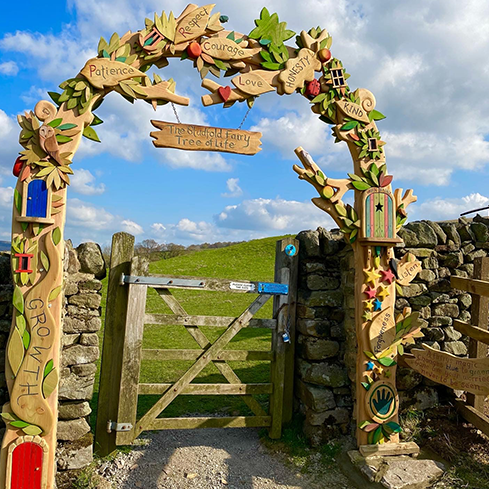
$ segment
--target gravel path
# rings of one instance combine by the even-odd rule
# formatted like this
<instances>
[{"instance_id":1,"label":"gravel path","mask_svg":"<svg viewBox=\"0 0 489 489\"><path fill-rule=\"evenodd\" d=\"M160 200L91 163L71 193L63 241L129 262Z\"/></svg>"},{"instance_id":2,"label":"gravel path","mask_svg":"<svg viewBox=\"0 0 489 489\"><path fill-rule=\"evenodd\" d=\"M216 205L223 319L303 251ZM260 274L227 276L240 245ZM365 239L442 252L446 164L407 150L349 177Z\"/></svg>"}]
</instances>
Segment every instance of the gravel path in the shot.
<instances>
[{"instance_id":1,"label":"gravel path","mask_svg":"<svg viewBox=\"0 0 489 489\"><path fill-rule=\"evenodd\" d=\"M210 429L208 430L173 430L150 433L146 439L129 454L120 454L113 462L104 464L99 468L99 472L113 483L113 487L119 489L132 489L136 488L151 489L256 489L357 489L343 475L335 471L330 473L321 473L320 478L309 475L302 475L285 464L280 455L272 453L261 445L257 429Z\"/></svg>"}]
</instances>

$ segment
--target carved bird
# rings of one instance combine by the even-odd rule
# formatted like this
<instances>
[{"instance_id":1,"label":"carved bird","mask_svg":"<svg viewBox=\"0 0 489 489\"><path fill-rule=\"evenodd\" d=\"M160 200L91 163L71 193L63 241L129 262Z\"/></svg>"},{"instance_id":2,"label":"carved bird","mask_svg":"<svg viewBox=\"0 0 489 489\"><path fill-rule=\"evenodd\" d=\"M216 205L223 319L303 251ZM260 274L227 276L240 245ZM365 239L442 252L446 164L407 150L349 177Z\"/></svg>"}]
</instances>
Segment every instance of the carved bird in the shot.
<instances>
[{"instance_id":1,"label":"carved bird","mask_svg":"<svg viewBox=\"0 0 489 489\"><path fill-rule=\"evenodd\" d=\"M62 164L60 156L59 147L56 137L55 128L45 124L40 127L39 132L39 139L41 148L60 165Z\"/></svg>"}]
</instances>

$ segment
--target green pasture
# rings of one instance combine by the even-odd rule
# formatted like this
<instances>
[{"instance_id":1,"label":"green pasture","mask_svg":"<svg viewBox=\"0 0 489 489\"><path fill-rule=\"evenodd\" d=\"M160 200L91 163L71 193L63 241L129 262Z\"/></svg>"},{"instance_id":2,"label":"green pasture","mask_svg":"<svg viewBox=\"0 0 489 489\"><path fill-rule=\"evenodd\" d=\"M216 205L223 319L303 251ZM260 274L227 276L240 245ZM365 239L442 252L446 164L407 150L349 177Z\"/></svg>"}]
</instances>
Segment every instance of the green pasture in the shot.
<instances>
[{"instance_id":1,"label":"green pasture","mask_svg":"<svg viewBox=\"0 0 489 489\"><path fill-rule=\"evenodd\" d=\"M274 237L242 243L219 249L211 249L156 262L150 263L150 273L166 275L176 275L258 281L274 281L275 242L282 237ZM245 294L202 291L175 290L171 291L189 315L227 316L236 317L256 298L256 294ZM163 413L162 418L196 414L219 415L252 415L246 404L237 396L178 396ZM183 326L144 325L143 349L200 349L198 345ZM175 381L192 365L192 361L142 361L140 383L165 383ZM269 329L245 328L228 344L228 349L239 350L270 350L271 334ZM270 362L257 361L253 362L228 362L243 383L269 382L270 377ZM150 313L172 314L154 289L148 288L146 311ZM198 383L228 383L215 366L210 363L193 382ZM138 417L145 413L161 396L139 396ZM201 327L202 331L212 344L222 333L225 328ZM272 298L254 317L272 318ZM98 394L98 372L92 402L92 426L94 423ZM108 279L104 279L102 306L104 318ZM268 406L268 395L256 396L265 410ZM100 333L100 345L103 339L103 328Z\"/></svg>"}]
</instances>

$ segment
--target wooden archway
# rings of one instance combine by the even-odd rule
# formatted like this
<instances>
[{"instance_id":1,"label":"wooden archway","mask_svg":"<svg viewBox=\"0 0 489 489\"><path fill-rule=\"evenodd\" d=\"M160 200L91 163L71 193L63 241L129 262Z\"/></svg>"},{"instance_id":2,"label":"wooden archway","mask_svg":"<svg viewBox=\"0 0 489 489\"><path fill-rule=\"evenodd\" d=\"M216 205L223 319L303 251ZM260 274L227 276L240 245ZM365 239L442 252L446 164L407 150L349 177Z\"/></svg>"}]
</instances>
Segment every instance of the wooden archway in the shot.
<instances>
[{"instance_id":1,"label":"wooden archway","mask_svg":"<svg viewBox=\"0 0 489 489\"><path fill-rule=\"evenodd\" d=\"M12 488L11 470L7 471L8 454L18 441L35 437L43 441L42 488L53 488L60 341L63 234L66 210L66 197L72 161L82 137L98 140L94 127L102 122L94 113L108 93L115 91L129 101L144 100L156 107L170 102L187 106L190 100L175 93L175 82L155 76L153 81L145 74L150 67L164 68L172 56L190 60L201 74L203 87L211 93L202 97L203 106L222 104L225 108L245 100L250 107L260 94L275 90L279 95L301 92L321 121L332 125L337 141L346 141L353 160L354 170L346 179L329 179L318 167L305 150L297 147L296 152L304 167L293 166L300 178L313 185L320 195L312 202L332 217L353 247L356 264L356 318L358 345L358 359L356 379L356 416L359 444L398 442L398 398L394 380L397 354L420 333L410 309L395 319L394 312L396 278L403 276L398 268L414 266L409 257L399 265L394 259L393 248L400 240L395 233L406 220L406 207L415 200L411 191L391 190L391 177L386 171L384 148L375 122L385 117L375 109L376 102L372 93L364 89L350 90L344 65L330 53L332 38L325 29L314 28L295 37L295 47L284 43L295 36L277 16L263 9L254 29L247 35L224 29L225 16L213 12L214 4L201 7L191 4L176 18L170 13L155 14L154 20L146 19L144 30L100 40L97 57L89 60L76 77L61 83L62 93L49 93L54 102L40 101L32 111L19 116L21 152L13 171L18 178L14 197L12 235L12 267L15 284L13 301L14 315L7 348L6 375L11 402L4 406L2 415L7 425L1 452L0 487ZM220 76L222 72L233 77L229 86L208 79L208 75ZM355 206L345 205L341 198L349 189L355 192Z\"/></svg>"}]
</instances>

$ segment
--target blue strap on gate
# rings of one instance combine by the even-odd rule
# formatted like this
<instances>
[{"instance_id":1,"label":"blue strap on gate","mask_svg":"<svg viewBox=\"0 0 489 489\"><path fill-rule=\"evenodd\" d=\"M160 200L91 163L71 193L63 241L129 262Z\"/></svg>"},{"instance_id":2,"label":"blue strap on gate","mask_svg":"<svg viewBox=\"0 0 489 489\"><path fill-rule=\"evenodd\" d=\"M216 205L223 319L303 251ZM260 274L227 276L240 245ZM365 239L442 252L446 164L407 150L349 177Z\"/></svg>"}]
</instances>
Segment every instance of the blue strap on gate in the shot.
<instances>
[{"instance_id":1,"label":"blue strap on gate","mask_svg":"<svg viewBox=\"0 0 489 489\"><path fill-rule=\"evenodd\" d=\"M258 285L258 292L263 294L282 295L288 295L288 284L273 283L259 282Z\"/></svg>"}]
</instances>

